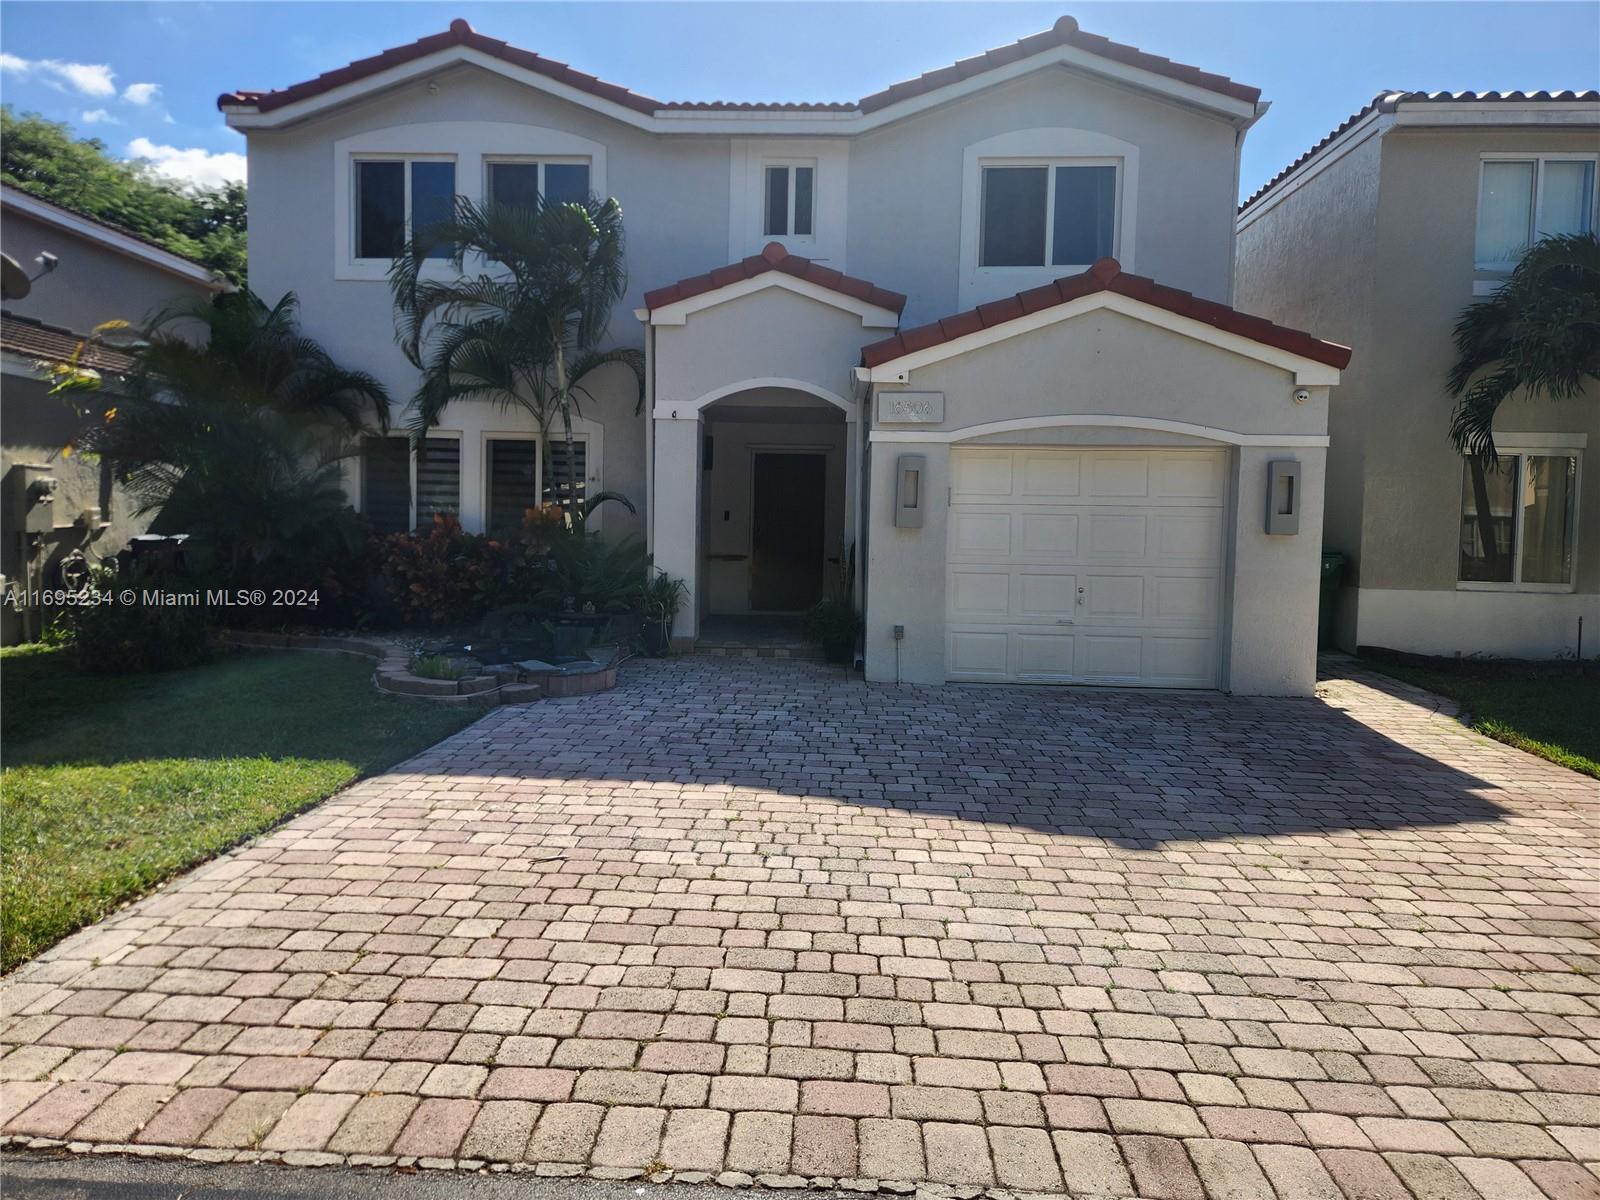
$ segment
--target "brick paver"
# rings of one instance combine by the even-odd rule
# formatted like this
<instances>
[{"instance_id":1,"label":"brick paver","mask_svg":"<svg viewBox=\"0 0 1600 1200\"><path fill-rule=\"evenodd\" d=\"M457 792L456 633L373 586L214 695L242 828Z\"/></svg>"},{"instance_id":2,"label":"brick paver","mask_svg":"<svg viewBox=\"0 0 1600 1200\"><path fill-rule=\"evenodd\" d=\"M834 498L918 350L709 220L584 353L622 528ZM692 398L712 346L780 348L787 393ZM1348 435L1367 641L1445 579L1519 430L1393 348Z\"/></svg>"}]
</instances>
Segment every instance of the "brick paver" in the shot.
<instances>
[{"instance_id":1,"label":"brick paver","mask_svg":"<svg viewBox=\"0 0 1600 1200\"><path fill-rule=\"evenodd\" d=\"M1471 734L1423 694L1361 674L1328 679L1314 700L1076 690L866 686L813 663L689 658L631 665L613 693L501 711L80 934L0 982L0 1134L267 1156L321 1152L380 1162L538 1163L541 1170L857 1179L1091 1196L1328 1198L1600 1197L1600 979L1596 783Z\"/></svg>"}]
</instances>

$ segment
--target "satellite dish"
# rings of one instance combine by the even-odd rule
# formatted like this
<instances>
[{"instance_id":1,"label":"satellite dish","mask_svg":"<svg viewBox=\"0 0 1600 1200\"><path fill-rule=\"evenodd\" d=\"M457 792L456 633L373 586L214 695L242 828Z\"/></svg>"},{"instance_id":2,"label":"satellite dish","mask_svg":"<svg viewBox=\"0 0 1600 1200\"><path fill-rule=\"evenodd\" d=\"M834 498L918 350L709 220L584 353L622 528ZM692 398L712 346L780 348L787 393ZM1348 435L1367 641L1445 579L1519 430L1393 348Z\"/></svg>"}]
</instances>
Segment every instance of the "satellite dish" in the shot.
<instances>
[{"instance_id":1,"label":"satellite dish","mask_svg":"<svg viewBox=\"0 0 1600 1200\"><path fill-rule=\"evenodd\" d=\"M15 300L25 298L31 290L31 282L22 266L9 255L0 255L0 298L7 300Z\"/></svg>"}]
</instances>

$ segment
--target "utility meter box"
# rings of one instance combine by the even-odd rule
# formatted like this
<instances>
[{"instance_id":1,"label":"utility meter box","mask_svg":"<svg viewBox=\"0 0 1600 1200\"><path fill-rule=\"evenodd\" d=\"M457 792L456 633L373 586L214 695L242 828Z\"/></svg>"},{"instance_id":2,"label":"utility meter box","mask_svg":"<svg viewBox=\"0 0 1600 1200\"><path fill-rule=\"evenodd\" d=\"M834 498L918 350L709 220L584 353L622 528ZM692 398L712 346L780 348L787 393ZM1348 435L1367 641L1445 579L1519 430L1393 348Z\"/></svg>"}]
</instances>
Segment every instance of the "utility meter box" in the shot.
<instances>
[{"instance_id":1,"label":"utility meter box","mask_svg":"<svg viewBox=\"0 0 1600 1200\"><path fill-rule=\"evenodd\" d=\"M49 466L33 464L16 464L8 473L8 492L7 499L17 530L28 533L48 533L55 527L54 512L58 482Z\"/></svg>"}]
</instances>

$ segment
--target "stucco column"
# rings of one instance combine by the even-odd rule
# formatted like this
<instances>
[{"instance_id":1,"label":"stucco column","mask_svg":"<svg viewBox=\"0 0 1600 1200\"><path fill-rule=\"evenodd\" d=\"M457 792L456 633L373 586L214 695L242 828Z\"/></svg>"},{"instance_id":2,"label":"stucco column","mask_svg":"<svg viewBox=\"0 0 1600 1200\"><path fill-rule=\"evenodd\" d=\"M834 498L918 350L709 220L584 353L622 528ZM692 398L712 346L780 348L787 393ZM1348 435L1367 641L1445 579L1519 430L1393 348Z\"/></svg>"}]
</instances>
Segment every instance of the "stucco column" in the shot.
<instances>
[{"instance_id":1,"label":"stucco column","mask_svg":"<svg viewBox=\"0 0 1600 1200\"><path fill-rule=\"evenodd\" d=\"M654 485L650 508L655 566L684 582L688 592L674 621L672 635L675 643L691 642L697 637L701 595L699 540L700 525L702 423L698 410L681 417L655 418Z\"/></svg>"}]
</instances>

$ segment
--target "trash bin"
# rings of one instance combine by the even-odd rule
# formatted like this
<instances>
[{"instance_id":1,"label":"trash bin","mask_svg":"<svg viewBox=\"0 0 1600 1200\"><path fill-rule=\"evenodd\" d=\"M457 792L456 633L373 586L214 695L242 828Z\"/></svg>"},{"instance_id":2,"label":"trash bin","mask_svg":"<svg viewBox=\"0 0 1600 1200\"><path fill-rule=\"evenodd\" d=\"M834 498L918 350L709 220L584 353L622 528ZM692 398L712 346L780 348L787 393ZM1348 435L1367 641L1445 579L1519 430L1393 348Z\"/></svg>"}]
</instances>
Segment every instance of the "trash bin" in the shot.
<instances>
[{"instance_id":1,"label":"trash bin","mask_svg":"<svg viewBox=\"0 0 1600 1200\"><path fill-rule=\"evenodd\" d=\"M1332 648L1335 638L1335 619L1338 595L1344 578L1347 563L1344 553L1335 550L1323 549L1321 564L1318 631L1318 649Z\"/></svg>"}]
</instances>

